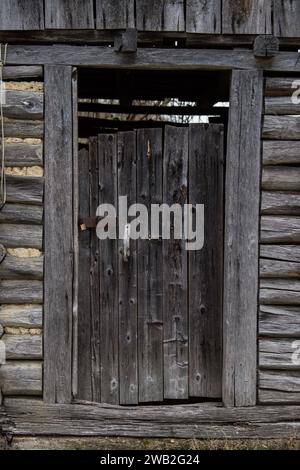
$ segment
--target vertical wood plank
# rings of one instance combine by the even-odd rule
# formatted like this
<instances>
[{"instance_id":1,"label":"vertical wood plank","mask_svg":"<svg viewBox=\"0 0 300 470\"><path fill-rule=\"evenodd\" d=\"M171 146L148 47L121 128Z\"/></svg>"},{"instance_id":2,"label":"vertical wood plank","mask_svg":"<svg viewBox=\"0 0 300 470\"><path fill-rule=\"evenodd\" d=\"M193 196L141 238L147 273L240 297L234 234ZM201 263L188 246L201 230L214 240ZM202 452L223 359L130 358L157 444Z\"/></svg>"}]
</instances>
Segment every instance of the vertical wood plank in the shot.
<instances>
[{"instance_id":1,"label":"vertical wood plank","mask_svg":"<svg viewBox=\"0 0 300 470\"><path fill-rule=\"evenodd\" d=\"M130 255L128 261L124 261L122 254L123 248L123 241L119 240L119 307L119 324L120 386L120 404L137 404L138 400L137 349L137 270L136 247L136 241L130 239ZM136 131L118 132L118 196L127 196L128 207L136 201Z\"/></svg>"},{"instance_id":2,"label":"vertical wood plank","mask_svg":"<svg viewBox=\"0 0 300 470\"><path fill-rule=\"evenodd\" d=\"M221 25L222 9L221 0L210 0L209 2L205 0L186 0L186 32L193 33L204 33L217 34L221 33Z\"/></svg>"},{"instance_id":3,"label":"vertical wood plank","mask_svg":"<svg viewBox=\"0 0 300 470\"><path fill-rule=\"evenodd\" d=\"M198 251L189 251L189 396L194 397L220 398L222 394L222 337L223 273L223 125L207 125L191 124L189 128L189 204L204 204L205 217L204 230L204 247Z\"/></svg>"},{"instance_id":4,"label":"vertical wood plank","mask_svg":"<svg viewBox=\"0 0 300 470\"><path fill-rule=\"evenodd\" d=\"M44 248L45 252L44 294L44 400L53 403L65 403L71 401L72 385L71 381L72 369L72 303L73 251L73 228L72 223L73 213L72 188L73 166L72 155L73 151L72 132L72 66L56 66L46 65L45 70L45 222Z\"/></svg>"},{"instance_id":5,"label":"vertical wood plank","mask_svg":"<svg viewBox=\"0 0 300 470\"><path fill-rule=\"evenodd\" d=\"M224 311L223 334L224 351L223 358L223 399L226 406L251 406L256 404L257 330L258 264L259 216L260 195L261 137L261 126L263 79L262 73L255 71L233 71L232 75L226 171L225 208L224 288Z\"/></svg>"},{"instance_id":6,"label":"vertical wood plank","mask_svg":"<svg viewBox=\"0 0 300 470\"><path fill-rule=\"evenodd\" d=\"M170 240L163 240L163 308L164 330L164 399L188 399L188 317L187 286L187 253L185 249L183 240L173 239L172 229ZM165 126L163 176L163 202L169 205L176 204L183 205L187 200L188 143L188 127Z\"/></svg>"},{"instance_id":7,"label":"vertical wood plank","mask_svg":"<svg viewBox=\"0 0 300 470\"><path fill-rule=\"evenodd\" d=\"M120 29L133 28L135 27L134 6L134 0L116 0L112 1L104 0L96 0L96 29Z\"/></svg>"},{"instance_id":8,"label":"vertical wood plank","mask_svg":"<svg viewBox=\"0 0 300 470\"><path fill-rule=\"evenodd\" d=\"M26 2L23 0L1 0L0 5L0 30L39 30L44 29L44 0L26 0Z\"/></svg>"},{"instance_id":9,"label":"vertical wood plank","mask_svg":"<svg viewBox=\"0 0 300 470\"><path fill-rule=\"evenodd\" d=\"M47 0L45 3L45 25L46 29L94 29L94 13L93 0Z\"/></svg>"},{"instance_id":10,"label":"vertical wood plank","mask_svg":"<svg viewBox=\"0 0 300 470\"><path fill-rule=\"evenodd\" d=\"M101 401L104 403L119 404L119 354L118 333L119 329L118 324L118 273L117 240L111 239L99 240L100 278L100 335L101 379ZM99 174L99 204L111 204L117 208L117 141L116 134L107 135L103 134L98 136Z\"/></svg>"},{"instance_id":11,"label":"vertical wood plank","mask_svg":"<svg viewBox=\"0 0 300 470\"><path fill-rule=\"evenodd\" d=\"M162 244L160 240L154 241L138 239L138 246L138 340L139 368L139 402L146 402L163 401L163 346L162 289ZM149 215L151 210L151 204L160 204L162 200L162 129L142 129L137 131L137 203L144 204L148 209Z\"/></svg>"},{"instance_id":12,"label":"vertical wood plank","mask_svg":"<svg viewBox=\"0 0 300 470\"><path fill-rule=\"evenodd\" d=\"M272 0L223 0L222 21L222 34L272 34Z\"/></svg>"},{"instance_id":13,"label":"vertical wood plank","mask_svg":"<svg viewBox=\"0 0 300 470\"><path fill-rule=\"evenodd\" d=\"M274 0L274 11L273 15L274 19L274 35L281 37L299 37L300 31L299 25L300 15L300 4L299 0Z\"/></svg>"},{"instance_id":14,"label":"vertical wood plank","mask_svg":"<svg viewBox=\"0 0 300 470\"><path fill-rule=\"evenodd\" d=\"M143 31L185 31L184 6L184 0L154 0L150 2L147 0L136 0L136 13L137 29Z\"/></svg>"}]
</instances>

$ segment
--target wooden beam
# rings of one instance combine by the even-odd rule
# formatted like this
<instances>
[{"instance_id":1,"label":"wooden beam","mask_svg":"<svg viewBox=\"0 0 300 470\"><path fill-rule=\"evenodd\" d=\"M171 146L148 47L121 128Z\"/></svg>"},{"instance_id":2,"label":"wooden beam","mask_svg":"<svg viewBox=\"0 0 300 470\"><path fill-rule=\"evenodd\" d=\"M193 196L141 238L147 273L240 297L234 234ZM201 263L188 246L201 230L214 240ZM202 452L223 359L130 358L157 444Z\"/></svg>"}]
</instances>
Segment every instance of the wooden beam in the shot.
<instances>
[{"instance_id":1,"label":"wooden beam","mask_svg":"<svg viewBox=\"0 0 300 470\"><path fill-rule=\"evenodd\" d=\"M42 328L42 322L43 318L42 306L38 305L32 305L2 305L0 308L0 324L5 327L24 328Z\"/></svg>"},{"instance_id":2,"label":"wooden beam","mask_svg":"<svg viewBox=\"0 0 300 470\"><path fill-rule=\"evenodd\" d=\"M4 396L12 395L13 396L19 395L24 396L42 396L42 361L7 361L6 364L1 365L0 372L1 389Z\"/></svg>"}]
</instances>

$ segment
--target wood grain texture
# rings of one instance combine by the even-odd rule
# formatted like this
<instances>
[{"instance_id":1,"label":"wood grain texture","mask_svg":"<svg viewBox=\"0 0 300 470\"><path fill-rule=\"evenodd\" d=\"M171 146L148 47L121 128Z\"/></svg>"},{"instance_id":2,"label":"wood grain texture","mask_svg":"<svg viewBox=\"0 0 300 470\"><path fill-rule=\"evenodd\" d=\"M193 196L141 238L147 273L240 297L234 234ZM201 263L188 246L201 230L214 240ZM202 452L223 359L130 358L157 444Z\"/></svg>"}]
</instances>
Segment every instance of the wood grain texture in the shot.
<instances>
[{"instance_id":1,"label":"wood grain texture","mask_svg":"<svg viewBox=\"0 0 300 470\"><path fill-rule=\"evenodd\" d=\"M21 120L5 119L4 125L5 137L13 137L26 139L27 138L43 138L44 132L44 124L42 121L36 120L31 121L27 120Z\"/></svg>"},{"instance_id":2,"label":"wood grain texture","mask_svg":"<svg viewBox=\"0 0 300 470\"><path fill-rule=\"evenodd\" d=\"M262 368L269 369L300 370L299 360L293 361L293 355L296 350L300 348L300 339L297 343L298 347L296 346L294 338L261 338L259 341L259 367Z\"/></svg>"},{"instance_id":3,"label":"wood grain texture","mask_svg":"<svg viewBox=\"0 0 300 470\"><path fill-rule=\"evenodd\" d=\"M300 403L300 371L261 370L259 374L259 402L262 404L272 403L276 404L285 403L290 404L295 403Z\"/></svg>"},{"instance_id":4,"label":"wood grain texture","mask_svg":"<svg viewBox=\"0 0 300 470\"><path fill-rule=\"evenodd\" d=\"M272 34L272 0L259 0L255 1L249 0L223 0L222 7L223 5L222 14L222 30L223 34Z\"/></svg>"},{"instance_id":5,"label":"wood grain texture","mask_svg":"<svg viewBox=\"0 0 300 470\"><path fill-rule=\"evenodd\" d=\"M261 200L261 210L262 214L271 215L296 215L294 216L300 215L300 196L299 192L273 191L270 192L266 191L262 191Z\"/></svg>"},{"instance_id":6,"label":"wood grain texture","mask_svg":"<svg viewBox=\"0 0 300 470\"><path fill-rule=\"evenodd\" d=\"M45 3L45 29L94 29L94 13L93 0L47 0Z\"/></svg>"},{"instance_id":7,"label":"wood grain texture","mask_svg":"<svg viewBox=\"0 0 300 470\"><path fill-rule=\"evenodd\" d=\"M7 248L35 248L41 250L43 243L43 227L38 225L12 224L1 224L0 229L0 243L4 244Z\"/></svg>"},{"instance_id":8,"label":"wood grain texture","mask_svg":"<svg viewBox=\"0 0 300 470\"><path fill-rule=\"evenodd\" d=\"M292 101L291 97L296 90L290 88L290 96L265 97L265 114L270 115L296 115L300 113L300 104Z\"/></svg>"},{"instance_id":9,"label":"wood grain texture","mask_svg":"<svg viewBox=\"0 0 300 470\"><path fill-rule=\"evenodd\" d=\"M258 273L259 210L260 198L259 192L260 166L261 153L260 144L261 129L260 120L256 117L262 114L262 97L263 79L261 74L256 72L234 71L232 76L231 91L231 105L229 117L229 131L227 153L227 169L225 189L225 237L224 270L224 300L223 345L224 349L223 374L223 401L228 406L250 406L256 404L256 347L257 311Z\"/></svg>"},{"instance_id":10,"label":"wood grain texture","mask_svg":"<svg viewBox=\"0 0 300 470\"><path fill-rule=\"evenodd\" d=\"M43 67L39 66L6 66L3 70L3 80L21 80L34 79L38 79L43 77Z\"/></svg>"},{"instance_id":11,"label":"wood grain texture","mask_svg":"<svg viewBox=\"0 0 300 470\"><path fill-rule=\"evenodd\" d=\"M4 396L14 396L18 395L25 396L42 396L42 362L38 361L6 361L8 362L0 367L0 387Z\"/></svg>"},{"instance_id":12,"label":"wood grain texture","mask_svg":"<svg viewBox=\"0 0 300 470\"><path fill-rule=\"evenodd\" d=\"M300 167L282 166L274 167L267 167L263 168L262 175L262 189L267 190L292 191L300 191Z\"/></svg>"},{"instance_id":13,"label":"wood grain texture","mask_svg":"<svg viewBox=\"0 0 300 470\"><path fill-rule=\"evenodd\" d=\"M17 176L7 175L6 179L7 185L7 203L25 203L37 205L41 205L43 203L44 185L44 178L42 177Z\"/></svg>"},{"instance_id":14,"label":"wood grain texture","mask_svg":"<svg viewBox=\"0 0 300 470\"><path fill-rule=\"evenodd\" d=\"M0 280L0 303L3 304L26 304L24 303L41 304L43 301L43 282L36 280Z\"/></svg>"},{"instance_id":15,"label":"wood grain texture","mask_svg":"<svg viewBox=\"0 0 300 470\"><path fill-rule=\"evenodd\" d=\"M154 0L150 2L146 0L136 0L136 21L138 30L147 31L184 31L185 27L184 10L184 0Z\"/></svg>"},{"instance_id":16,"label":"wood grain texture","mask_svg":"<svg viewBox=\"0 0 300 470\"><path fill-rule=\"evenodd\" d=\"M261 235L260 239L261 243L287 243L291 244L300 242L300 217L296 216L261 216Z\"/></svg>"},{"instance_id":17,"label":"wood grain texture","mask_svg":"<svg viewBox=\"0 0 300 470\"><path fill-rule=\"evenodd\" d=\"M300 8L300 3L296 0L291 0L287 1L283 0L274 0L274 11L273 15L274 21L274 34L281 37L299 37L299 26Z\"/></svg>"},{"instance_id":18,"label":"wood grain texture","mask_svg":"<svg viewBox=\"0 0 300 470\"><path fill-rule=\"evenodd\" d=\"M263 141L263 165L286 165L293 164L297 165L300 164L300 141Z\"/></svg>"},{"instance_id":19,"label":"wood grain texture","mask_svg":"<svg viewBox=\"0 0 300 470\"><path fill-rule=\"evenodd\" d=\"M43 315L42 306L28 304L30 305L2 305L0 308L0 322L4 327L27 328L41 328L42 326Z\"/></svg>"},{"instance_id":20,"label":"wood grain texture","mask_svg":"<svg viewBox=\"0 0 300 470\"><path fill-rule=\"evenodd\" d=\"M101 29L118 29L135 28L135 4L134 0L114 0L113 2L105 0L96 0L96 28L100 30Z\"/></svg>"},{"instance_id":21,"label":"wood grain texture","mask_svg":"<svg viewBox=\"0 0 300 470\"><path fill-rule=\"evenodd\" d=\"M43 207L34 205L24 204L10 203L6 203L4 207L0 210L0 223L16 224L16 223L20 224L37 225L41 225L43 218Z\"/></svg>"},{"instance_id":22,"label":"wood grain texture","mask_svg":"<svg viewBox=\"0 0 300 470\"><path fill-rule=\"evenodd\" d=\"M39 30L44 29L44 4L43 0L26 0L26 2L19 0L2 0L0 4L0 30Z\"/></svg>"},{"instance_id":23,"label":"wood grain texture","mask_svg":"<svg viewBox=\"0 0 300 470\"><path fill-rule=\"evenodd\" d=\"M12 256L8 254L0 265L0 278L5 279L31 279L42 280L43 276L43 256L37 257L23 258Z\"/></svg>"},{"instance_id":24,"label":"wood grain texture","mask_svg":"<svg viewBox=\"0 0 300 470\"><path fill-rule=\"evenodd\" d=\"M262 336L273 337L277 336L282 337L294 337L300 336L300 307L292 306L283 306L261 305L259 315L259 334Z\"/></svg>"},{"instance_id":25,"label":"wood grain texture","mask_svg":"<svg viewBox=\"0 0 300 470\"><path fill-rule=\"evenodd\" d=\"M5 104L3 106L3 116L13 119L35 120L39 120L43 119L43 93L32 91L8 90L7 89L6 94Z\"/></svg>"},{"instance_id":26,"label":"wood grain texture","mask_svg":"<svg viewBox=\"0 0 300 470\"><path fill-rule=\"evenodd\" d=\"M221 25L222 21L221 12L222 5L221 0L213 0L208 2L205 0L187 0L186 5L186 32L191 33L206 33L217 34L221 33Z\"/></svg>"},{"instance_id":27,"label":"wood grain texture","mask_svg":"<svg viewBox=\"0 0 300 470\"><path fill-rule=\"evenodd\" d=\"M272 260L264 259L260 259L260 277L279 277L286 278L284 277L292 278L296 278L300 277L300 263L291 262L285 261Z\"/></svg>"},{"instance_id":28,"label":"wood grain texture","mask_svg":"<svg viewBox=\"0 0 300 470\"><path fill-rule=\"evenodd\" d=\"M16 144L7 144L5 147L5 166L18 166L22 167L31 166L43 166L43 148L41 144L33 145L25 143L20 143Z\"/></svg>"},{"instance_id":29,"label":"wood grain texture","mask_svg":"<svg viewBox=\"0 0 300 470\"><path fill-rule=\"evenodd\" d=\"M6 355L7 360L31 360L42 359L42 335L16 335L6 334L1 338L5 345Z\"/></svg>"},{"instance_id":30,"label":"wood grain texture","mask_svg":"<svg viewBox=\"0 0 300 470\"><path fill-rule=\"evenodd\" d=\"M300 305L300 281L292 279L283 279L262 279L260 282L260 294L259 296L261 304L272 305Z\"/></svg>"},{"instance_id":31,"label":"wood grain texture","mask_svg":"<svg viewBox=\"0 0 300 470\"><path fill-rule=\"evenodd\" d=\"M300 140L300 116L275 116L267 115L264 117L263 130L263 138L267 139L290 140Z\"/></svg>"},{"instance_id":32,"label":"wood grain texture","mask_svg":"<svg viewBox=\"0 0 300 470\"><path fill-rule=\"evenodd\" d=\"M71 400L72 312L72 283L73 261L72 218L72 95L72 68L61 66L45 66L45 173L47 174L45 190L45 216L44 231L45 271L44 275L45 295L44 309L45 313L44 338L45 361L44 366L44 399L48 402L67 402Z\"/></svg>"},{"instance_id":33,"label":"wood grain texture","mask_svg":"<svg viewBox=\"0 0 300 470\"><path fill-rule=\"evenodd\" d=\"M267 258L277 260L281 260L291 262L300 262L300 245L260 245L260 258Z\"/></svg>"},{"instance_id":34,"label":"wood grain texture","mask_svg":"<svg viewBox=\"0 0 300 470\"><path fill-rule=\"evenodd\" d=\"M281 97L283 96L287 96L291 97L291 94L298 88L296 83L297 79L296 77L266 77L265 94L267 96L277 96Z\"/></svg>"}]
</instances>

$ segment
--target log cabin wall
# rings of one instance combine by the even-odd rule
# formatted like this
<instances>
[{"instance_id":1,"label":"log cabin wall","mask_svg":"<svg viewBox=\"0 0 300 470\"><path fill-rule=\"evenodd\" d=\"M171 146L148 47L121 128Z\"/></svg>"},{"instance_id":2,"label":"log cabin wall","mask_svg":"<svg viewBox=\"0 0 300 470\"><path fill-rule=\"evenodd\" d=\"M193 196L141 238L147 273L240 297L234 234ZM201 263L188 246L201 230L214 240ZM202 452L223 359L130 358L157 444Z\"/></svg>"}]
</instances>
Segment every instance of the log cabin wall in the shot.
<instances>
[{"instance_id":1,"label":"log cabin wall","mask_svg":"<svg viewBox=\"0 0 300 470\"><path fill-rule=\"evenodd\" d=\"M7 185L7 201L0 213L0 243L6 248L6 255L0 266L0 334L6 348L6 363L0 366L0 391L4 396L15 395L42 395L42 356L43 292L43 107L43 98L42 67L5 67L4 78L6 85L6 104L3 108L4 112L5 152L5 169Z\"/></svg>"}]
</instances>

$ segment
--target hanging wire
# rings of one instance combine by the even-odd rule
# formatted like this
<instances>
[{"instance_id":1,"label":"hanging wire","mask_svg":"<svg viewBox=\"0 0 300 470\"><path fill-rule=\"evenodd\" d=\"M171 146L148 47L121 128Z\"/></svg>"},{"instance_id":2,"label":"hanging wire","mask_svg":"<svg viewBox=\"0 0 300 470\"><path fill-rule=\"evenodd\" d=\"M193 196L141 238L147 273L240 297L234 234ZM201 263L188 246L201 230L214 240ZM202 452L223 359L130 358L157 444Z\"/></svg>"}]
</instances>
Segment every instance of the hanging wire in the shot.
<instances>
[{"instance_id":1,"label":"hanging wire","mask_svg":"<svg viewBox=\"0 0 300 470\"><path fill-rule=\"evenodd\" d=\"M1 93L0 100L0 110L1 132L1 163L0 186L0 211L5 204L6 200L6 186L5 163L5 145L4 124L3 107L5 96L5 91L3 83L3 67L5 66L7 54L7 44L4 45L3 56L2 60L2 51L3 47L1 43L0 46L0 89Z\"/></svg>"}]
</instances>

